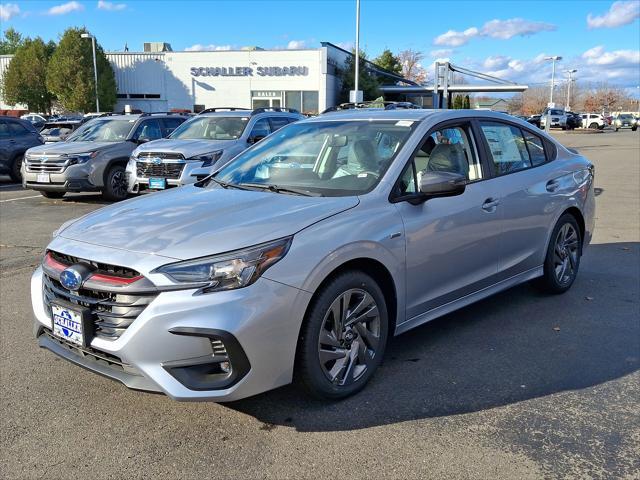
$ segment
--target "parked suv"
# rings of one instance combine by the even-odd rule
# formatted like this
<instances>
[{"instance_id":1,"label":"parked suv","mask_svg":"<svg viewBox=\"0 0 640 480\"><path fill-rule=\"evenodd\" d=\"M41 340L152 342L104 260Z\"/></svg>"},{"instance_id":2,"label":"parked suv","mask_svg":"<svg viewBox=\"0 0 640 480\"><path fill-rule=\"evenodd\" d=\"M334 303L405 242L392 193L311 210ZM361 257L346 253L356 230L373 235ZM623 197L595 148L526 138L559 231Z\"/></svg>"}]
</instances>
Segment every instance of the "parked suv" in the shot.
<instances>
[{"instance_id":1,"label":"parked suv","mask_svg":"<svg viewBox=\"0 0 640 480\"><path fill-rule=\"evenodd\" d=\"M0 116L0 174L10 175L11 179L16 182L21 182L21 166L25 151L29 148L43 144L43 139L34 126L28 121L6 116Z\"/></svg>"},{"instance_id":2,"label":"parked suv","mask_svg":"<svg viewBox=\"0 0 640 480\"><path fill-rule=\"evenodd\" d=\"M63 142L32 148L26 153L22 168L23 185L28 188L40 191L42 195L48 198L62 198L66 192L100 191L105 199L115 201L124 199L127 195L125 169L131 152L140 144L165 137L184 121L185 117L179 114L155 113L153 114L113 115L97 118L84 124Z\"/></svg>"},{"instance_id":3,"label":"parked suv","mask_svg":"<svg viewBox=\"0 0 640 480\"><path fill-rule=\"evenodd\" d=\"M595 113L581 113L582 123L582 128L597 129L601 130L605 128L608 124L608 123L603 115Z\"/></svg>"},{"instance_id":4,"label":"parked suv","mask_svg":"<svg viewBox=\"0 0 640 480\"><path fill-rule=\"evenodd\" d=\"M136 193L149 189L159 190L194 183L197 179L205 177L232 158L271 133L288 124L305 118L295 110L283 108L260 108L253 110L241 108L210 108L184 123L167 138L142 145L134 150L127 166L127 179L129 192Z\"/></svg>"},{"instance_id":5,"label":"parked suv","mask_svg":"<svg viewBox=\"0 0 640 480\"><path fill-rule=\"evenodd\" d=\"M178 400L236 400L295 381L314 395L332 399L348 396L363 388L383 360L387 339L507 288L534 279L549 293L566 293L576 278L583 250L590 242L594 225L594 169L588 159L563 147L549 135L514 117L487 111L453 110L391 110L357 109L332 113L290 124L241 153L204 181L106 207L60 226L31 279L31 297L39 345L72 362L138 389L162 392ZM47 376L55 376L61 365L43 361Z\"/></svg>"},{"instance_id":6,"label":"parked suv","mask_svg":"<svg viewBox=\"0 0 640 480\"><path fill-rule=\"evenodd\" d=\"M46 144L49 144L64 141L76 130L83 124L80 120L56 120L54 121L47 121L42 127L40 132L44 139Z\"/></svg>"},{"instance_id":7,"label":"parked suv","mask_svg":"<svg viewBox=\"0 0 640 480\"><path fill-rule=\"evenodd\" d=\"M561 109L552 109L546 108L542 114L540 120L540 128L544 129L546 126L547 118L550 117L550 128L562 128L564 131L567 127L567 119L568 117L567 112Z\"/></svg>"}]
</instances>

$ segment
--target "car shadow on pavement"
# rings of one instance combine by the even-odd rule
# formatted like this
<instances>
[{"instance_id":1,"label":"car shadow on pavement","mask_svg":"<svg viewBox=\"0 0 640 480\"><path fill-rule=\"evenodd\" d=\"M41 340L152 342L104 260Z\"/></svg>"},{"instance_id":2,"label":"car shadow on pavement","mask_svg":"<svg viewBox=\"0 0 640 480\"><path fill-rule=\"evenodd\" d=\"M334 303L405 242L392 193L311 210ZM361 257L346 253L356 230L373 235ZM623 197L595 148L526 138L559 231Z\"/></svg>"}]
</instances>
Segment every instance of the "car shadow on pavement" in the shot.
<instances>
[{"instance_id":1,"label":"car shadow on pavement","mask_svg":"<svg viewBox=\"0 0 640 480\"><path fill-rule=\"evenodd\" d=\"M591 387L632 373L640 368L640 340L638 260L640 256L640 243L613 243L589 246L583 257L580 274L572 289L564 295L549 295L541 293L531 284L520 285L422 326L391 340L383 364L365 389L353 397L337 402L313 400L291 385L253 397L224 405L254 417L268 425L286 425L301 431L329 431L358 429L423 418L456 415L479 411L567 391Z\"/></svg>"}]
</instances>

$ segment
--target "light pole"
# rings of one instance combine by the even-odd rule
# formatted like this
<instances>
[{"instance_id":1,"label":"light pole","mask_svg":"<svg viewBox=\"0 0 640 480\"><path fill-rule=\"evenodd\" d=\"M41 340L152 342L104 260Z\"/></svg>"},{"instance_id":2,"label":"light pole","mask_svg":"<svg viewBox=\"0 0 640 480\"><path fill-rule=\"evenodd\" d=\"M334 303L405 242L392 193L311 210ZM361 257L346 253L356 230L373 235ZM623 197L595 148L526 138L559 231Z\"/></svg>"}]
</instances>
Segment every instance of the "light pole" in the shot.
<instances>
[{"instance_id":1,"label":"light pole","mask_svg":"<svg viewBox=\"0 0 640 480\"><path fill-rule=\"evenodd\" d=\"M547 109L547 113L545 123L545 130L549 131L551 127L551 121L550 108L552 108L553 102L553 97L555 82L555 65L556 61L559 61L563 58L560 56L548 56L543 59L552 61L552 72L550 94L550 99L549 104Z\"/></svg>"},{"instance_id":2,"label":"light pole","mask_svg":"<svg viewBox=\"0 0 640 480\"><path fill-rule=\"evenodd\" d=\"M92 41L93 63L94 75L95 90L96 104L96 113L100 113L99 101L98 94L98 84L97 67L96 56L95 41L95 37L88 33L82 33L80 38L90 38Z\"/></svg>"},{"instance_id":3,"label":"light pole","mask_svg":"<svg viewBox=\"0 0 640 480\"><path fill-rule=\"evenodd\" d=\"M567 99L565 107L565 111L569 111L570 109L570 95L571 85L574 80L573 79L573 74L577 72L577 69L571 69L569 70L564 70L566 71L564 72L569 74L569 78L567 90Z\"/></svg>"},{"instance_id":4,"label":"light pole","mask_svg":"<svg viewBox=\"0 0 640 480\"><path fill-rule=\"evenodd\" d=\"M363 100L358 98L359 84L359 37L360 15L360 0L356 0L356 26L355 57L355 74L354 89L355 91L353 101L356 103Z\"/></svg>"}]
</instances>

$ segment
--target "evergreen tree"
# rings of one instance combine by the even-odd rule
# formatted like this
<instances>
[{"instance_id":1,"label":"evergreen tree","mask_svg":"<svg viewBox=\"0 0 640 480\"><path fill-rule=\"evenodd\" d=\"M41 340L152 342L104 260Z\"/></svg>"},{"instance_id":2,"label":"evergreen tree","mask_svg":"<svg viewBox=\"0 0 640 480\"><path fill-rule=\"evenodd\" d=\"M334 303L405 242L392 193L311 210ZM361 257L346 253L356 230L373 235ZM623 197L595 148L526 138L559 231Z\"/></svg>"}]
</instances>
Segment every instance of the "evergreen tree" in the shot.
<instances>
[{"instance_id":1,"label":"evergreen tree","mask_svg":"<svg viewBox=\"0 0 640 480\"><path fill-rule=\"evenodd\" d=\"M4 39L0 40L0 55L10 55L14 54L17 50L24 42L22 35L18 32L12 27L11 27L4 32Z\"/></svg>"},{"instance_id":2,"label":"evergreen tree","mask_svg":"<svg viewBox=\"0 0 640 480\"><path fill-rule=\"evenodd\" d=\"M359 61L359 89L363 91L363 98L365 101L374 99L380 96L378 80L368 69L366 62L366 54L361 51ZM352 56L348 57L345 63L344 68L339 70L339 75L341 79L341 89L339 97L339 103L349 102L349 92L355 88L355 50Z\"/></svg>"},{"instance_id":3,"label":"evergreen tree","mask_svg":"<svg viewBox=\"0 0 640 480\"><path fill-rule=\"evenodd\" d=\"M49 63L47 78L47 85L51 92L55 94L63 107L68 110L86 112L95 110L95 93L92 48L91 40L80 37L82 33L88 33L85 28L69 28L64 33ZM113 70L102 48L96 42L96 55L98 82L98 93L101 111L110 111L117 101L117 89Z\"/></svg>"},{"instance_id":4,"label":"evergreen tree","mask_svg":"<svg viewBox=\"0 0 640 480\"><path fill-rule=\"evenodd\" d=\"M373 60L373 63L381 67L382 68L397 74L400 75L402 72L402 66L399 60L389 49L385 49L378 57Z\"/></svg>"},{"instance_id":5,"label":"evergreen tree","mask_svg":"<svg viewBox=\"0 0 640 480\"><path fill-rule=\"evenodd\" d=\"M51 55L51 51L39 37L33 40L28 38L21 42L7 68L3 77L2 91L5 102L11 104L27 104L30 111L43 112L50 112L53 96L48 90L46 84L47 69Z\"/></svg>"}]
</instances>

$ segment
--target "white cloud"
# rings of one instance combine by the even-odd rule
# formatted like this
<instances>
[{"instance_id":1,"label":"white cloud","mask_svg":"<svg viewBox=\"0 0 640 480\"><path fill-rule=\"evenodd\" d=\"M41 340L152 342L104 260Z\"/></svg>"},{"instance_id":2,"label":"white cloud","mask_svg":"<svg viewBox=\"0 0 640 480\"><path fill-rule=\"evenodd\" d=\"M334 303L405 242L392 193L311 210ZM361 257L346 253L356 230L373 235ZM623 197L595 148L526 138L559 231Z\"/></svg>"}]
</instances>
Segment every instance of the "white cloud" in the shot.
<instances>
[{"instance_id":1,"label":"white cloud","mask_svg":"<svg viewBox=\"0 0 640 480\"><path fill-rule=\"evenodd\" d=\"M617 1L612 4L608 12L603 15L595 16L589 13L587 17L587 24L589 28L613 28L629 24L631 23L640 16L640 2L636 0L630 1Z\"/></svg>"},{"instance_id":2,"label":"white cloud","mask_svg":"<svg viewBox=\"0 0 640 480\"><path fill-rule=\"evenodd\" d=\"M20 7L16 4L8 3L6 4L0 4L0 19L4 21L8 21L9 20L20 13Z\"/></svg>"},{"instance_id":3,"label":"white cloud","mask_svg":"<svg viewBox=\"0 0 640 480\"><path fill-rule=\"evenodd\" d=\"M618 50L609 52L605 51L604 46L597 46L588 50L582 54L582 58L586 60L587 65L607 66L623 68L628 67L640 66L640 50Z\"/></svg>"},{"instance_id":4,"label":"white cloud","mask_svg":"<svg viewBox=\"0 0 640 480\"><path fill-rule=\"evenodd\" d=\"M304 49L306 46L306 41L304 40L293 40L289 41L286 48L289 49Z\"/></svg>"},{"instance_id":5,"label":"white cloud","mask_svg":"<svg viewBox=\"0 0 640 480\"><path fill-rule=\"evenodd\" d=\"M516 36L527 36L544 31L552 31L557 28L553 25L549 23L530 21L520 18L511 18L513 19L501 20L495 19L485 23L481 29L475 27L471 27L461 32L450 30L436 37L433 42L436 45L454 47L458 47L467 44L472 38L479 37L488 37L505 40L510 39Z\"/></svg>"},{"instance_id":6,"label":"white cloud","mask_svg":"<svg viewBox=\"0 0 640 480\"><path fill-rule=\"evenodd\" d=\"M122 3L114 3L107 1L99 0L97 4L97 8L101 10L110 11L120 11L126 9L126 4Z\"/></svg>"},{"instance_id":7,"label":"white cloud","mask_svg":"<svg viewBox=\"0 0 640 480\"><path fill-rule=\"evenodd\" d=\"M62 15L70 13L76 11L83 11L85 6L76 1L71 1L66 3L52 7L47 11L47 14L52 15Z\"/></svg>"},{"instance_id":8,"label":"white cloud","mask_svg":"<svg viewBox=\"0 0 640 480\"><path fill-rule=\"evenodd\" d=\"M555 26L549 23L530 21L520 18L512 18L514 19L500 20L495 19L485 23L481 32L481 35L505 40L510 39L516 36L527 36L544 31L551 31L556 30Z\"/></svg>"},{"instance_id":9,"label":"white cloud","mask_svg":"<svg viewBox=\"0 0 640 480\"><path fill-rule=\"evenodd\" d=\"M192 45L192 46L185 48L185 51L225 51L232 50L232 45L215 45L211 44L207 45L197 44Z\"/></svg>"},{"instance_id":10,"label":"white cloud","mask_svg":"<svg viewBox=\"0 0 640 480\"><path fill-rule=\"evenodd\" d=\"M447 31L446 33L442 34L435 38L433 43L436 45L449 46L454 47L458 47L466 44L471 38L475 37L479 34L479 30L475 27L472 27L462 32L459 32L452 30Z\"/></svg>"},{"instance_id":11,"label":"white cloud","mask_svg":"<svg viewBox=\"0 0 640 480\"><path fill-rule=\"evenodd\" d=\"M435 49L437 50L433 50L430 52L430 56L435 58L448 57L452 55L455 51L456 50L450 49Z\"/></svg>"},{"instance_id":12,"label":"white cloud","mask_svg":"<svg viewBox=\"0 0 640 480\"><path fill-rule=\"evenodd\" d=\"M494 70L504 68L508 66L510 59L509 57L500 55L490 56L485 59L483 63L483 68L490 70Z\"/></svg>"}]
</instances>

